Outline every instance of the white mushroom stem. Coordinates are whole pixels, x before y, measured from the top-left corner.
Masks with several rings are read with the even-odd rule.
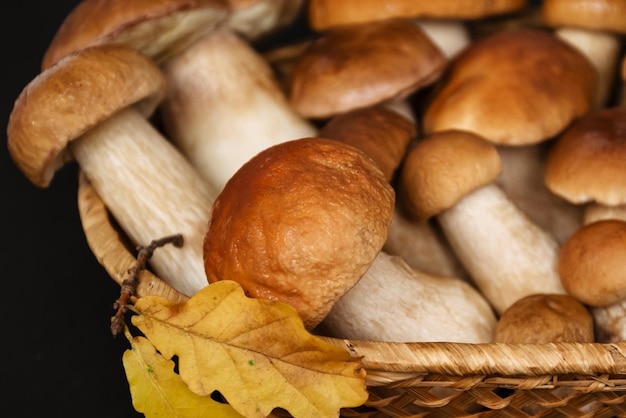
[[[429,37],[439,48],[446,58],[450,59],[457,55],[462,50],[472,41],[468,30],[466,26],[462,21],[454,20],[436,20],[416,19],[415,22]]]
[[[610,205],[606,205],[595,202],[585,204],[584,209],[583,226],[597,221],[609,219],[616,219],[626,221],[626,204]]]
[[[337,338],[383,341],[408,342],[415,341],[444,341],[451,342],[484,343],[492,341],[496,323],[496,318],[489,304],[480,293],[466,282],[454,277],[435,277],[411,268],[400,258],[381,252],[358,283],[336,302],[331,311],[322,323],[322,329]]]
[[[547,152],[548,148],[545,143],[521,146],[496,146],[502,161],[503,170],[496,182],[513,202],[535,223],[541,228],[553,234],[558,243],[562,244],[570,236],[583,225],[583,208],[579,205],[574,205],[553,193],[545,186],[544,177],[544,170]]]
[[[241,165],[261,150],[284,141],[315,135],[316,129],[292,110],[269,65],[250,45],[230,30],[224,28],[200,39],[184,51],[164,64],[163,69],[169,85],[168,96],[161,106],[164,123],[168,135],[213,187],[219,190]]]
[[[556,36],[578,49],[582,54],[586,56],[595,68],[597,72],[598,76],[594,106],[598,108],[605,106],[610,96],[616,74],[621,47],[621,42],[618,36],[609,32],[569,27],[562,27],[555,30]]]
[[[594,321],[597,341],[603,343],[614,343],[626,340],[626,299],[607,306],[592,307],[591,311]]]
[[[191,296],[208,284],[204,271],[202,246],[210,211],[215,195],[189,163],[142,115],[131,107],[117,113],[69,144],[70,148],[83,171],[116,220],[132,241],[140,245],[147,245],[153,240],[177,233],[183,234],[184,244],[180,249],[169,245],[155,251],[150,263],[156,274],[182,293]]]
[[[453,206],[437,215],[437,219],[453,250],[478,287],[500,314],[516,301],[527,295],[537,293],[547,293],[566,294],[558,274],[558,257],[559,247],[555,239],[532,222],[506,195],[499,186],[492,183],[467,195]]]

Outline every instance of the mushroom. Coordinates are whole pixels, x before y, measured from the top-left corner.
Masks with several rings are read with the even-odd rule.
[[[584,56],[549,32],[539,29],[517,28],[490,35],[474,42],[452,61],[433,94],[422,117],[423,131],[427,133],[454,129],[472,132],[494,143],[503,157],[503,172],[497,183],[528,215],[537,224],[559,237],[560,242],[580,226],[581,215],[579,210],[552,193],[543,184],[543,169],[546,147],[542,145],[560,133],[576,118],[590,110],[595,82],[595,72]]]
[[[314,30],[320,32],[342,25],[361,24],[383,20],[403,18],[412,20],[424,31],[443,53],[446,58],[451,58],[467,46],[471,41],[465,22],[522,10],[527,4],[527,0],[502,0],[495,2],[474,1],[456,2],[435,2],[408,0],[374,1],[310,0],[306,11],[309,23]]]
[[[562,247],[559,262],[559,272],[564,286],[568,293],[585,304],[591,306],[600,340],[613,342],[626,339],[626,329],[623,316],[618,315],[623,313],[626,306],[626,281],[624,273],[626,266],[624,255],[626,248],[626,221],[612,219],[606,219],[587,224],[570,237]]]
[[[58,29],[44,54],[42,62],[42,69],[46,69],[65,56],[90,46],[112,43],[130,45],[160,63],[225,22],[229,15],[229,4],[224,0],[139,0],[135,1],[123,0],[83,0],[68,14]]]
[[[496,324],[496,317],[491,307],[482,294],[468,283],[458,278],[430,275],[419,270],[409,267],[402,258],[381,252],[358,283],[336,302],[320,326],[318,330],[334,337],[361,340],[396,342],[436,342],[487,343],[492,342]]]
[[[229,180],[216,200],[211,213],[203,249],[206,275],[209,284],[223,279],[237,281],[249,296],[283,301],[293,306],[298,312],[307,328],[314,328],[329,312],[334,302],[356,283],[370,266],[384,243],[393,212],[395,193],[374,161],[356,148],[328,138],[313,137],[287,141],[265,149],[245,163]]]
[[[545,184],[552,192],[577,205],[584,205],[584,214],[583,223],[588,224],[601,219],[616,218],[626,220],[626,173],[624,169],[624,159],[626,155],[626,107],[613,107],[594,110],[576,120],[568,128],[556,141],[548,156],[545,169]]]
[[[556,294],[533,294],[520,299],[503,312],[499,319],[495,329],[494,342],[513,344],[524,343],[545,344],[563,342],[569,342],[590,343],[595,341],[593,317],[586,306],[577,299],[570,295]]]
[[[450,130],[432,133],[421,139],[407,155],[401,172],[399,188],[399,200],[419,219],[425,220],[435,216],[453,250],[475,283],[498,313],[502,313],[517,300],[532,293],[565,293],[557,273],[558,244],[551,234],[547,233],[535,224],[518,208],[494,182],[502,170],[500,157],[495,146],[482,137],[466,131]]]
[[[48,187],[55,173],[67,162],[74,158],[122,228],[136,245],[148,243],[162,236],[181,232],[185,241],[183,248],[166,247],[157,251],[150,262],[156,273],[179,291],[191,295],[206,285],[201,248],[209,212],[214,196],[205,183],[184,157],[146,120],[166,93],[166,83],[160,70],[145,56],[133,49],[120,45],[105,45],[88,48],[68,56],[42,72],[25,87],[17,99],[10,115],[7,132],[9,151],[16,164],[36,186]]]
[[[545,23],[553,28],[557,36],[575,47],[585,55],[593,65],[597,72],[599,81],[596,90],[593,104],[596,109],[605,106],[610,97],[618,66],[618,61],[622,45],[621,37],[626,33],[626,3],[622,1],[606,0],[543,0],[541,6],[542,17]]]
[[[292,71],[289,95],[290,105],[302,116],[309,119],[325,119],[340,113],[385,102],[404,99],[417,90],[434,82],[441,74],[447,62],[441,52],[419,28],[411,22],[398,19],[337,27],[320,34],[300,56]]]
[[[168,95],[160,106],[165,132],[216,190],[221,190],[225,183],[242,164],[258,152],[272,145],[288,140],[316,135],[316,128],[292,109],[268,62],[235,32],[227,28],[221,28],[197,41],[162,65],[169,88]]]
[[[414,122],[389,109],[387,105],[377,105],[369,107],[356,109],[333,117],[318,131],[320,136],[341,141],[362,150],[376,162],[388,181],[393,184],[398,169],[405,156],[410,144],[417,136],[417,128]],[[440,232],[433,223],[416,221],[406,214],[404,210],[396,205],[384,248],[389,254],[401,256],[410,266],[426,273],[443,276],[466,277],[466,274]]]

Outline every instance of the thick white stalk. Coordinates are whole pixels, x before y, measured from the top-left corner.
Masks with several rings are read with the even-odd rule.
[[[616,219],[626,221],[626,205],[606,205],[595,202],[589,202],[584,207],[584,211],[583,224],[586,225],[597,221],[609,219]]]
[[[168,96],[161,106],[165,127],[169,137],[215,189],[221,190],[228,179],[249,159],[264,149],[281,142],[315,135],[316,129],[292,110],[268,63],[245,41],[228,29],[222,29],[204,37],[167,62],[163,67],[169,86]]]
[[[496,318],[489,304],[480,293],[466,282],[457,278],[432,276],[411,268],[400,258],[381,252],[358,283],[336,302],[331,311],[322,323],[323,330],[338,338],[383,341],[408,342],[417,341],[436,341],[478,343],[492,342],[496,322]]]
[[[140,114],[131,107],[116,114],[70,143],[71,150],[83,171],[116,220],[135,245],[145,245],[164,236],[181,233],[184,239],[184,246],[180,249],[170,245],[156,250],[150,264],[156,274],[182,293],[191,296],[208,284],[204,271],[202,245],[208,222],[209,214],[215,195],[187,160]]]
[[[461,51],[472,41],[468,30],[466,26],[462,21],[454,20],[438,20],[416,19],[415,22],[429,37],[439,48],[447,59],[451,59]]]
[[[478,287],[495,308],[497,312],[501,313],[518,300],[525,296],[536,293],[549,293],[566,294],[558,274],[558,259],[559,247],[555,239],[532,222],[506,195],[498,186],[492,183],[469,194],[450,208],[436,216],[455,253]]]
[[[594,106],[598,108],[605,106],[610,96],[615,80],[621,46],[621,42],[618,36],[609,32],[595,31],[587,29],[568,27],[563,27],[555,30],[556,36],[573,46],[586,56],[595,68],[597,72],[598,76]]]

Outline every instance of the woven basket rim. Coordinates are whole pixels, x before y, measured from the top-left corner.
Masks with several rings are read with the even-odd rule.
[[[617,385],[626,387],[626,342],[610,343],[567,343],[531,344],[424,342],[396,342],[361,341],[320,336],[327,342],[344,348],[360,360],[367,373],[367,385],[414,384],[428,375],[436,375],[438,380],[453,378],[452,385],[458,386],[460,379],[466,379],[464,384],[474,385],[483,384],[490,378],[501,378],[520,379],[536,387],[546,384],[545,376],[593,376],[588,381],[588,387],[609,388],[614,391]],[[89,247],[111,278],[121,285],[129,268],[137,261],[123,242],[124,235],[114,223],[106,207],[83,173],[79,169],[78,205],[81,222]],[[140,284],[137,289],[137,296],[160,295],[176,303],[190,299],[173,288],[151,272],[145,270],[140,277]]]

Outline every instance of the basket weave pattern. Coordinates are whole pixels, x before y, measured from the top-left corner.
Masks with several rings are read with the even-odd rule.
[[[344,348],[356,357],[360,357],[367,372],[366,382],[370,396],[364,407],[342,410],[342,417],[450,417],[473,416],[548,417],[607,417],[626,416],[626,341],[613,344],[589,343],[523,344],[407,343],[344,340],[327,337],[321,337],[331,343]],[[81,173],[78,194],[78,204],[81,220],[88,244],[99,262],[117,283],[121,284],[128,270],[136,261],[124,237],[109,214],[105,205]],[[156,294],[174,301],[182,301],[188,299],[148,271],[143,271],[137,291],[138,296]]]

